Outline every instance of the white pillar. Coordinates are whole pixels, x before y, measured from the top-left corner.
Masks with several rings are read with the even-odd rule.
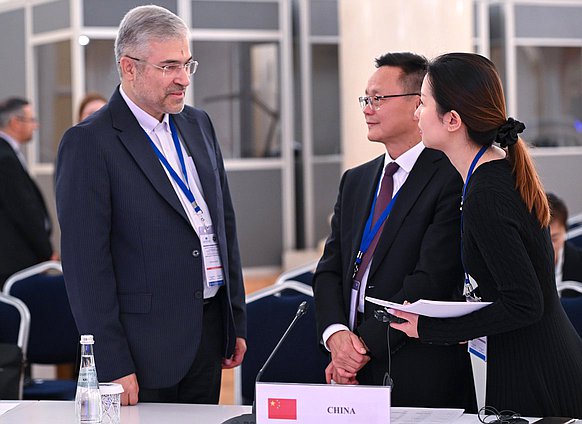
[[[340,82],[341,94],[343,166],[346,169],[367,161],[384,152],[383,144],[368,142],[366,124],[356,98],[364,94],[368,79],[375,70],[374,59],[387,52],[408,51],[425,55],[429,59],[439,54],[452,51],[473,51],[473,0],[339,0],[340,40]]]

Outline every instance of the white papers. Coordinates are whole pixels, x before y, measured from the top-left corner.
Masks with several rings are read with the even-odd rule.
[[[411,304],[404,305],[371,297],[366,297],[367,301],[384,307],[430,317],[441,318],[446,318],[463,316],[480,309],[492,303],[490,302],[474,302],[452,301],[438,301],[421,299]]]
[[[408,424],[429,423],[433,424],[442,423],[450,423],[461,417],[464,411],[463,409],[443,409],[423,408],[391,407],[391,424]]]
[[[19,405],[19,403],[0,402],[0,416]]]

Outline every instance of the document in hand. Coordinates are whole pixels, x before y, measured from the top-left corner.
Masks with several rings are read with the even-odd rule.
[[[367,296],[365,299],[370,302],[388,308],[412,313],[429,317],[440,318],[447,318],[463,316],[473,312],[491,304],[491,302],[474,302],[452,301],[438,301],[421,299],[413,303],[404,305]]]

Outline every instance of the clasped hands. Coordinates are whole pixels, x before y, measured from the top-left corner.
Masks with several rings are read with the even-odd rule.
[[[326,342],[332,354],[332,360],[325,370],[326,380],[328,384],[332,381],[339,384],[358,384],[356,377],[358,372],[371,360],[366,346],[362,339],[352,332],[347,330],[343,330],[332,334]]]
[[[331,352],[332,360],[325,370],[326,380],[328,384],[332,381],[339,384],[359,384],[356,378],[357,374],[371,359],[368,354],[368,350],[363,340],[351,331],[343,330],[332,334],[326,342]],[[395,316],[407,321],[401,323],[390,322],[391,327],[404,333],[413,338],[418,338],[418,315],[396,310],[391,310],[390,313]]]

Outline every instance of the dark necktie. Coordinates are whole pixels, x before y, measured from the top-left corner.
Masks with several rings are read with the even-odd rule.
[[[379,193],[376,202],[373,214],[372,228],[392,199],[393,189],[393,176],[400,166],[396,163],[392,162],[386,166]],[[383,229],[384,223],[382,224],[362,258],[362,261],[354,280],[361,282],[365,272],[374,254],[375,249],[377,245]]]

